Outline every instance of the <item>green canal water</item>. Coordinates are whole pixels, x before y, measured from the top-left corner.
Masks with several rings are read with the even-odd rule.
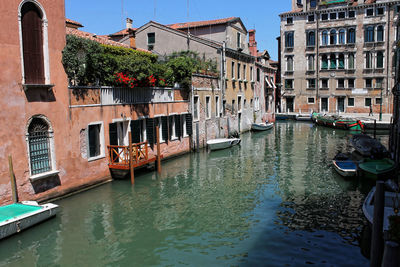
[[[153,172],[141,172],[136,174],[136,184],[132,187],[129,180],[119,180],[57,202],[61,207],[60,213],[55,218],[0,242],[0,266],[310,266],[367,266],[370,262],[361,254],[358,240],[365,221],[361,209],[362,202],[371,185],[355,180],[347,180],[337,175],[331,166],[331,160],[338,150],[346,150],[349,145],[349,132],[315,126],[311,123],[279,122],[271,132],[243,134],[241,146],[225,150],[208,153],[191,154],[164,162],[162,175],[158,176]]]

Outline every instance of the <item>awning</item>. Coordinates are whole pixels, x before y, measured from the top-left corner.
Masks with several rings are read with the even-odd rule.
[[[265,78],[265,79],[269,87],[272,87],[268,79],[268,77]]]

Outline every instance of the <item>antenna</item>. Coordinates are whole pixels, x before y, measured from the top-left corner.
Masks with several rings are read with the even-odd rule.
[[[190,33],[189,26],[189,1],[191,0],[187,0],[187,20],[188,24],[187,22],[188,30],[188,37]]]
[[[122,25],[123,27],[121,28],[124,28],[124,4],[123,0],[121,0],[121,11]]]
[[[158,1],[154,0],[154,21],[156,21],[156,16],[157,2]]]

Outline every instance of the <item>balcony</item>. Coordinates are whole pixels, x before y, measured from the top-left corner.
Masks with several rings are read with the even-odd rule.
[[[69,86],[70,103],[70,107],[100,106],[123,105],[145,104],[154,103],[188,102],[188,93],[186,89],[168,88],[130,88],[108,87]]]

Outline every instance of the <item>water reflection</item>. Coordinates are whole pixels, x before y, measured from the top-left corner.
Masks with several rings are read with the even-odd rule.
[[[275,128],[269,132],[244,134],[240,147],[209,153],[192,154],[164,162],[162,175],[151,172],[141,172],[136,175],[136,184],[132,187],[129,181],[118,181],[60,201],[61,213],[57,218],[19,234],[0,243],[0,265],[104,266],[195,265],[257,265],[280,266],[285,265],[299,266],[315,263],[319,266],[330,265],[340,266],[341,263],[362,265],[368,263],[359,252],[357,238],[364,222],[360,206],[369,187],[358,181],[345,180],[338,176],[330,166],[330,161],[339,149],[347,149],[349,133],[314,126],[309,123],[289,123],[276,123]]]

